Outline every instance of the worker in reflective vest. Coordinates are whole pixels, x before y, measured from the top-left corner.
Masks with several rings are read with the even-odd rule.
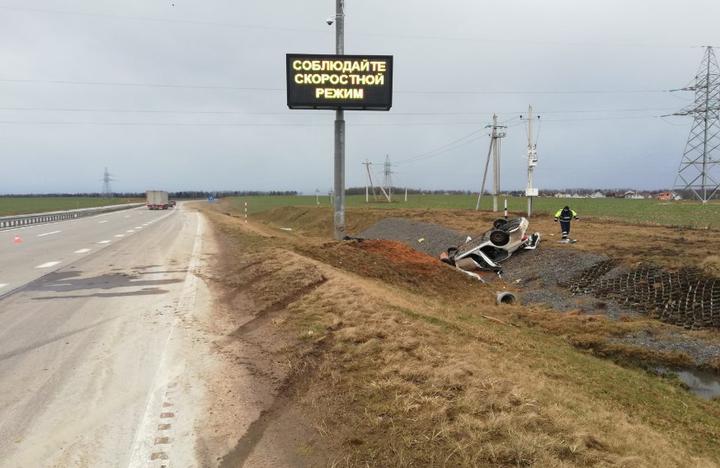
[[[577,220],[579,219],[576,212],[568,207],[570,206],[566,206],[555,213],[554,218],[555,222],[560,222],[562,235],[562,240],[567,242],[570,231],[570,226],[573,219]]]

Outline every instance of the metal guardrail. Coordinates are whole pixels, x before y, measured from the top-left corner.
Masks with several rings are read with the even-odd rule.
[[[143,202],[129,204],[113,205],[101,207],[89,208],[61,211],[0,217],[0,230],[32,225],[79,218],[128,209],[144,206]]]

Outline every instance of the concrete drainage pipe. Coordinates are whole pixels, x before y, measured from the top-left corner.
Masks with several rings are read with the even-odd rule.
[[[497,292],[496,297],[496,305],[509,305],[516,304],[518,300],[516,295],[511,292],[504,291],[502,292]]]

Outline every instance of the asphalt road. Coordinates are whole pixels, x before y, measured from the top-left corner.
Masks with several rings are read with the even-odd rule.
[[[193,466],[192,443],[182,444],[183,437],[192,437],[192,410],[180,410],[182,365],[178,365],[177,350],[182,333],[177,331],[183,315],[196,308],[197,270],[200,261],[204,221],[200,215],[179,205],[174,211],[133,210],[0,232],[0,467],[164,466],[172,461],[183,466]]]

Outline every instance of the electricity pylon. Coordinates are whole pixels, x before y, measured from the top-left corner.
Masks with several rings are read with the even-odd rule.
[[[103,180],[103,193],[106,198],[111,198],[112,196],[111,182],[115,180],[112,176],[108,171],[107,167],[105,167],[102,182]]]
[[[720,187],[720,71],[713,48],[709,46],[705,48],[705,53],[693,84],[681,90],[694,91],[695,99],[691,105],[672,115],[693,116],[693,123],[678,172],[675,184],[676,188],[692,192],[694,196],[704,203],[716,196]]]
[[[393,173],[392,168],[392,164],[389,155],[386,155],[386,159],[384,165],[384,179],[383,184],[385,188],[383,191],[388,201],[391,202],[392,196],[392,175]]]

